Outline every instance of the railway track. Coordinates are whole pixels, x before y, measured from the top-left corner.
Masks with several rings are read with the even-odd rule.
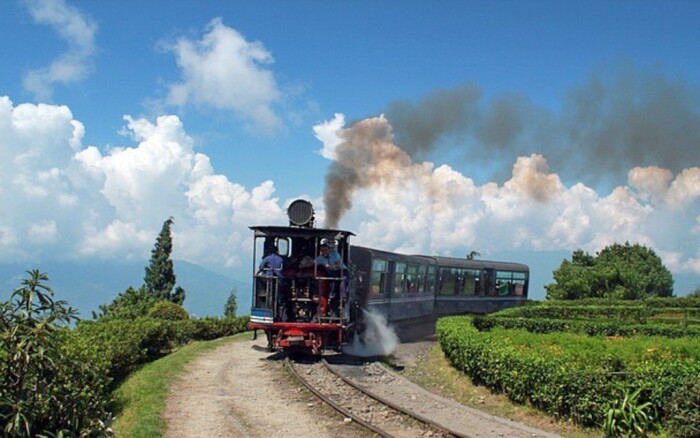
[[[341,414],[374,433],[384,437],[466,437],[467,435],[457,432],[448,430],[444,427],[416,413],[400,407],[385,399],[369,392],[342,375],[333,368],[325,359],[317,360],[307,357],[301,357],[294,360],[286,359],[286,365],[292,375],[318,397]]]

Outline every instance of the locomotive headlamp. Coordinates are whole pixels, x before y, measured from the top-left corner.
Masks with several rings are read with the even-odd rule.
[[[290,223],[290,226],[308,227],[313,229],[314,223],[314,210],[312,204],[308,201],[299,199],[292,202],[288,208],[287,212]]]

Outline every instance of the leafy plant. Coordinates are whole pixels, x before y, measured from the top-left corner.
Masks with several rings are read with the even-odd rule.
[[[76,312],[63,301],[54,300],[52,290],[44,284],[48,279],[47,275],[33,269],[7,302],[0,303],[0,356],[0,370],[2,382],[0,389],[0,418],[5,436],[33,436],[37,434],[91,435],[95,434],[110,435],[108,424],[110,420],[104,397],[105,378],[98,365],[83,362],[70,355],[66,348],[67,325],[76,318]]]
[[[648,435],[652,425],[652,413],[653,407],[651,403],[647,402],[639,404],[639,399],[641,392],[641,388],[630,394],[626,393],[622,401],[619,406],[611,407],[607,412],[603,428],[604,433],[606,437],[644,437]]]
[[[157,301],[155,297],[144,288],[134,289],[133,287],[129,287],[115,298],[112,303],[99,306],[100,313],[93,313],[93,318],[98,320],[119,319],[133,320],[140,317],[147,316],[150,310]]]
[[[669,433],[672,437],[685,438],[691,438],[700,436],[700,376],[691,379],[681,386],[673,396],[673,400],[668,411],[667,428]]]
[[[149,317],[157,319],[161,319],[173,321],[176,321],[189,319],[189,313],[180,305],[166,300],[162,300],[155,303],[149,312]]]

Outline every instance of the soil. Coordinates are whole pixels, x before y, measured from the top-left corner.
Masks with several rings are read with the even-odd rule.
[[[284,368],[284,363],[280,355],[275,355],[265,351],[266,340],[263,334],[256,340],[228,343],[196,359],[188,365],[182,377],[173,383],[166,405],[165,417],[167,425],[165,437],[179,438],[200,437],[277,437],[310,436],[317,438],[344,436],[351,437],[367,436],[363,430],[337,414],[292,380]]]
[[[263,336],[254,341],[234,342],[224,345],[190,363],[181,379],[173,383],[166,407],[167,437],[279,437],[300,436],[329,437],[362,437],[371,435],[323,404],[305,389],[301,388],[286,372],[281,355],[272,355],[264,350],[265,341]],[[461,418],[468,416],[467,435],[483,437],[494,436],[553,436],[548,433],[473,410],[467,412],[462,405],[422,403],[429,411],[420,413],[428,417],[430,406],[435,406],[436,414],[445,415],[445,410],[452,411],[452,417]],[[401,344],[392,357],[401,365],[409,367],[416,363],[435,342]],[[402,398],[397,394],[414,394],[406,396],[408,401],[415,400],[420,388],[394,373],[388,381],[388,397]],[[383,386],[378,381],[373,383],[373,389],[378,390]]]

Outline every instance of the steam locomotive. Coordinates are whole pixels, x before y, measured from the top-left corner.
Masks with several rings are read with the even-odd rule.
[[[302,349],[317,354],[327,348],[337,349],[356,339],[362,341],[368,325],[368,312],[383,315],[402,340],[425,334],[432,329],[437,318],[446,315],[468,313],[487,313],[523,304],[527,298],[530,271],[526,265],[517,263],[418,255],[406,255],[351,245],[349,239],[355,234],[344,230],[315,228],[313,207],[307,200],[295,200],[288,208],[289,226],[250,226],[254,234],[253,297],[249,328],[266,332],[269,350]],[[276,254],[277,265],[257,262],[270,256]]]

